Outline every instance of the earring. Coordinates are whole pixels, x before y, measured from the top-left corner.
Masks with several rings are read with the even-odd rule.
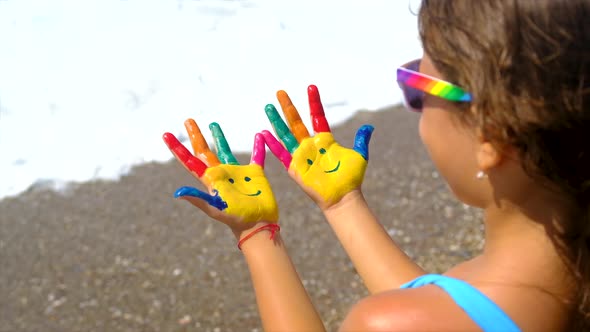
[[[483,171],[478,171],[476,174],[476,178],[480,180],[481,180],[487,177],[487,174]]]

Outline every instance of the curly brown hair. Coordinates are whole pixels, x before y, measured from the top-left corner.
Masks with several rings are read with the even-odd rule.
[[[460,120],[480,129],[485,137],[499,148],[509,146],[517,149],[524,170],[531,176],[558,193],[571,204],[572,210],[568,220],[569,228],[557,236],[556,243],[561,243],[563,257],[579,284],[576,301],[575,330],[590,331],[590,152],[588,148],[590,139],[590,0],[423,0],[419,13],[419,30],[424,49],[436,67],[445,78],[463,87],[473,95],[471,105],[463,105],[471,111],[457,113]]]

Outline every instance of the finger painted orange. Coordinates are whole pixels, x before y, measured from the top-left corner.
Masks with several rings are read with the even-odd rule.
[[[310,136],[310,135],[297,110],[287,93],[280,89],[277,93],[277,98],[284,114],[290,129],[292,133],[296,138],[299,143],[304,139]]]
[[[190,139],[191,144],[193,148],[194,155],[202,161],[208,166],[215,166],[221,163],[220,162],[216,155],[211,151],[198,126],[194,119],[187,119],[184,124]]]

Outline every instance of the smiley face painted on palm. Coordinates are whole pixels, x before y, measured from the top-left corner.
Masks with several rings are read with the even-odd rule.
[[[285,91],[278,91],[277,96],[289,125],[285,124],[273,105],[267,105],[266,112],[275,132],[282,144],[267,130],[262,133],[268,146],[273,153],[291,173],[298,177],[302,183],[320,196],[326,203],[331,204],[338,201],[347,193],[361,185],[363,180],[368,158],[368,145],[373,130],[373,126],[363,125],[357,132],[353,149],[345,148],[336,142],[327,123],[317,88],[312,85],[308,90],[311,117],[315,135],[310,136],[299,115]]]
[[[240,165],[232,153],[221,129],[217,123],[212,123],[210,127],[217,150],[217,156],[210,150],[195,121],[189,118],[185,123],[195,155],[191,154],[176,138],[173,134],[168,133],[164,134],[164,140],[173,154],[186,169],[197,177],[208,189],[210,194],[192,187],[181,187],[175,192],[175,197],[194,197],[206,202],[211,206],[229,215],[236,216],[241,222],[254,222],[258,221],[277,222],[278,218],[278,209],[273,193],[263,170],[265,155],[264,140],[261,134],[256,134],[250,165]]]
[[[353,150],[343,147],[336,142],[331,133],[319,133],[314,136],[304,139],[294,153],[288,170],[299,175],[303,183],[311,188],[316,192],[327,202],[334,202],[339,200],[343,195],[360,186],[362,182],[367,163],[365,159],[358,153]]]
[[[240,215],[246,217],[243,221],[248,222],[262,220],[277,220],[278,218],[276,205],[273,193],[261,166],[257,164],[243,165],[221,164],[208,168],[203,175],[203,181],[210,183],[213,191],[218,193],[221,198],[222,196],[227,206],[226,213],[234,215]]]

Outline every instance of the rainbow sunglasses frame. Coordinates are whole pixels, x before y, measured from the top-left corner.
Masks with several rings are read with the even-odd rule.
[[[418,70],[420,63],[420,59],[419,58],[397,68],[397,81],[404,95],[404,101],[406,105],[410,110],[418,112],[422,111],[424,93],[455,102],[468,102],[472,101],[472,96],[460,87],[449,82],[421,73]]]

